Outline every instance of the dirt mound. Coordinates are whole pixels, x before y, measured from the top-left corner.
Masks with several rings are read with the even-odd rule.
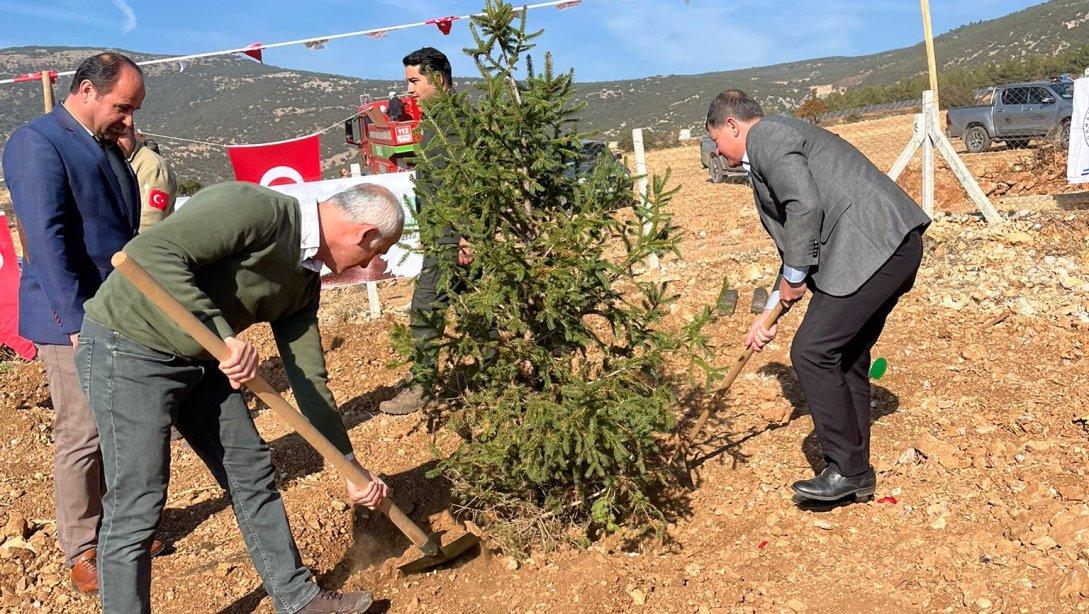
[[[1005,163],[985,172],[978,178],[982,189],[990,197],[1038,195],[1046,195],[1069,192],[1079,190],[1078,186],[1068,184],[1066,179],[1067,171],[1067,154],[1050,143],[1042,143]]]

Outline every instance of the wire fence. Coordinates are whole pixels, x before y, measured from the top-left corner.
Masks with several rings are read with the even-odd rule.
[[[1089,185],[1071,184],[1067,182],[1067,133],[1057,129],[1037,136],[1003,139],[995,136],[983,151],[970,152],[962,135],[948,137],[948,141],[984,195],[1006,217],[1025,211],[1089,209]],[[882,170],[889,171],[913,136],[915,116],[921,105],[904,102],[887,105],[874,105],[821,116],[820,124],[853,144]],[[965,187],[939,152],[934,153],[934,210],[938,213],[969,213],[977,211]],[[923,168],[922,153],[916,153],[899,178],[900,185],[919,202],[923,201]],[[939,118],[939,130],[948,133],[944,111]]]
[[[920,100],[906,100],[888,103],[876,104],[866,106],[827,112],[818,116],[817,121],[822,124],[844,121],[857,121],[869,117],[916,111],[920,109]]]
[[[980,150],[978,141],[970,148],[964,139],[970,135],[948,129],[946,111],[938,116],[938,131],[944,133],[951,148],[964,167],[964,181],[939,151],[934,152],[934,211],[938,214],[971,214],[981,211],[977,200],[971,198],[965,181],[979,187],[979,194],[1005,218],[1033,211],[1089,210],[1089,184],[1071,184],[1067,180],[1069,117],[1055,116],[1052,129],[1038,130],[1027,136],[1012,137],[995,134],[988,135],[986,147]],[[922,112],[921,98],[845,109],[818,115],[816,122],[854,145],[881,169],[889,172],[913,137],[916,115]],[[915,153],[899,177],[899,184],[918,202],[923,203],[924,165],[921,151]],[[1057,96],[1061,95],[1057,87],[1069,87],[1069,82],[1048,85]],[[1022,102],[1043,104],[1047,97],[1041,92],[1037,100],[1026,99]],[[996,86],[987,90],[1004,92],[1011,87]]]

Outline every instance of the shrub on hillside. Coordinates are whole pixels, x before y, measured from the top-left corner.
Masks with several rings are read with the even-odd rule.
[[[807,98],[799,108],[793,113],[796,117],[807,120],[812,123],[817,123],[820,116],[828,112],[828,106],[826,102],[814,94]]]
[[[193,195],[203,188],[203,186],[199,181],[188,179],[178,183],[177,188],[177,196],[191,196]]]

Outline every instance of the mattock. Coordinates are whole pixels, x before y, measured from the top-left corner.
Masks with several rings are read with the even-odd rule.
[[[685,459],[685,465],[691,485],[695,486],[697,478],[696,471],[690,462],[688,452],[689,446],[693,444],[701,432],[713,411],[724,399],[727,392],[754,353],[753,348],[746,348],[744,352],[739,356],[724,380],[723,384],[704,407],[696,421],[685,437],[680,438],[681,449]],[[777,302],[765,319],[764,326],[769,329],[777,323],[786,310],[781,302]]]

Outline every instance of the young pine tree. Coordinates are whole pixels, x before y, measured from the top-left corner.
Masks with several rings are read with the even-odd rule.
[[[527,54],[540,32],[526,32],[526,14],[499,0],[487,0],[483,14],[471,22],[475,46],[465,50],[480,71],[474,94],[447,92],[427,104],[423,130],[433,132],[418,164],[419,225],[423,252],[442,263],[440,289],[463,285],[469,290],[452,296],[448,324],[440,343],[446,359],[438,376],[423,374],[424,386],[454,388],[455,405],[448,418],[461,443],[440,461],[439,471],[449,479],[462,506],[515,548],[573,526],[591,530],[660,526],[664,517],[655,497],[671,479],[665,441],[674,424],[672,409],[681,378],[705,367],[706,339],[701,332],[707,313],[676,332],[662,327],[672,296],[663,283],[642,280],[637,273],[649,255],[677,252],[677,233],[664,209],[673,194],[655,177],[648,201],[632,209],[632,180],[608,154],[587,161],[578,127],[572,72],[556,73],[549,53],[538,71]],[[470,266],[459,266],[451,254],[459,237],[469,241],[474,256]]]

